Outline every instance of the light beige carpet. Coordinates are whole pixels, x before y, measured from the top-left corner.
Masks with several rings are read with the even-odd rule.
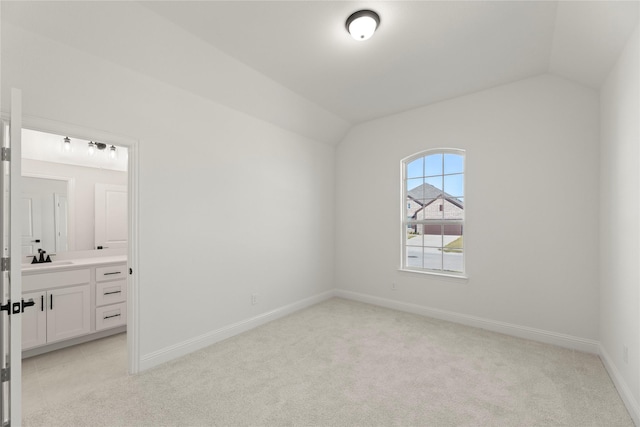
[[[32,414],[23,421],[30,426],[203,426],[207,425],[236,426],[633,426],[632,422],[601,362],[597,356],[341,299],[332,299],[136,376],[107,381],[100,388],[84,394],[65,404]]]

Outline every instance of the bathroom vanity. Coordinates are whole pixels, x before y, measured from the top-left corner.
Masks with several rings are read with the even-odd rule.
[[[33,300],[34,306],[26,308],[22,316],[22,342],[23,358],[121,332],[126,330],[127,269],[126,256],[113,256],[111,257],[87,258],[38,264],[26,264],[22,266],[23,301]]]

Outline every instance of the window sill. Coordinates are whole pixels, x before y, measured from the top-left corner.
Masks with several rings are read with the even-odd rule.
[[[415,270],[403,268],[399,268],[398,271],[406,273],[413,273],[425,275],[445,278],[450,279],[458,279],[466,281],[470,278],[466,275],[462,274],[454,274],[442,273],[420,270]]]

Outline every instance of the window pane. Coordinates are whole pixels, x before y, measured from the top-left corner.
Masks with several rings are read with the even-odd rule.
[[[444,252],[443,257],[443,270],[451,272],[463,272],[463,253],[461,249],[460,251],[456,252]]]
[[[406,242],[407,246],[418,246],[422,247],[423,245],[423,236],[417,232],[417,228],[422,226],[420,225],[412,225],[407,228],[407,238]]]
[[[434,177],[426,178],[425,179],[426,184],[430,184],[426,188],[425,192],[429,192],[432,194],[427,194],[424,198],[434,198],[438,196],[436,189],[441,191],[443,188],[443,177],[441,176]]]
[[[423,232],[424,246],[434,247],[437,248],[441,248],[443,243],[442,236],[442,225],[423,225]]]
[[[454,175],[450,175],[444,176],[444,192],[451,196],[457,197],[464,196],[464,178],[463,174],[456,174]]]
[[[433,248],[424,248],[424,268],[435,270],[442,270],[442,254],[441,249]]]
[[[423,268],[423,248],[421,247],[407,246],[406,249],[406,257],[407,255],[406,264],[408,267],[412,267]]]
[[[407,219],[417,219],[416,213],[419,213],[422,209],[424,201],[415,200],[409,197],[407,197],[406,204],[406,211],[405,211]]]
[[[417,191],[423,191],[420,187],[423,185],[423,181],[422,177],[417,179],[407,179],[406,184],[407,194],[412,197],[416,199],[423,199],[424,197],[422,194],[422,192],[418,193]]]
[[[444,154],[444,174],[461,173],[464,171],[464,159],[462,155],[452,154]]]
[[[456,231],[461,231],[461,226],[457,225],[444,225],[444,233],[443,237],[444,249],[445,252],[450,253],[461,252],[463,247],[463,236],[459,234],[455,234],[451,233],[451,230],[447,230],[448,227],[454,227]]]
[[[413,161],[407,165],[407,178],[415,178],[424,176],[424,157],[420,158]]]
[[[414,215],[415,218],[413,219],[420,220],[424,220],[425,218],[425,212],[424,205],[425,201],[419,201],[421,202],[416,204],[420,206],[420,207],[421,208],[417,209]]]
[[[444,219],[464,219],[464,198],[450,198],[444,201]]]
[[[443,173],[442,170],[443,154],[435,154],[424,157],[425,161],[425,176],[441,175]]]
[[[424,207],[420,213],[419,211],[420,217],[419,219],[442,219],[443,215],[442,198],[436,199],[429,199],[424,201]]]

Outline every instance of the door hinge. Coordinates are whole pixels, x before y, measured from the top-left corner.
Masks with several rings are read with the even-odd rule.
[[[0,382],[8,382],[10,379],[10,368],[4,368],[0,370]]]
[[[1,150],[1,160],[4,161],[10,161],[11,159],[11,149],[7,147],[2,147]]]
[[[5,271],[9,271],[10,269],[10,257],[2,257],[0,261],[0,271],[4,272]]]

